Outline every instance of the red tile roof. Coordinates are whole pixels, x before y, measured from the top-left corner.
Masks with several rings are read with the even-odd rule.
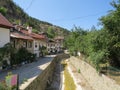
[[[12,26],[12,25],[0,12],[0,27],[9,28],[13,27]]]
[[[30,33],[26,30],[21,30],[21,32],[27,35],[28,35],[33,38],[38,39],[45,39],[45,36],[44,35],[40,35],[35,33]]]
[[[17,38],[27,40],[32,40],[34,39],[30,37],[19,33],[20,32],[11,32],[10,35],[12,38]]]

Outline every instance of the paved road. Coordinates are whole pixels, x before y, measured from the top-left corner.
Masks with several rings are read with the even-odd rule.
[[[39,58],[38,61],[28,64],[22,65],[23,66],[16,68],[18,69],[13,70],[5,71],[0,72],[0,80],[3,80],[4,79],[8,72],[12,72],[14,74],[18,74],[19,76],[19,84],[22,84],[23,80],[28,79],[35,77],[41,73],[41,71],[45,69],[53,59],[54,56],[47,56],[43,58]]]

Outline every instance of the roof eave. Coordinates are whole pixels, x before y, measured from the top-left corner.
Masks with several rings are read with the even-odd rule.
[[[13,28],[13,26],[9,26],[0,24],[0,27],[9,29],[12,28]]]

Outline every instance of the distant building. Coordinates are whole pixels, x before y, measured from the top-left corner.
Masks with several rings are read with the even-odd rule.
[[[52,53],[58,53],[63,51],[63,47],[64,37],[60,36],[58,36],[53,39],[49,39],[47,45],[47,50],[49,54]]]
[[[0,13],[0,47],[3,47],[5,44],[10,42],[10,29],[12,28],[12,24]]]
[[[63,51],[63,47],[64,37],[62,36],[58,36],[54,38],[54,40],[56,43],[56,48],[57,52],[59,52]]]
[[[33,48],[33,53],[36,54],[37,57],[40,57],[42,52],[40,51],[42,50],[40,50],[42,46],[45,46],[46,48],[46,37],[44,35],[38,34],[32,32],[32,28],[30,27],[28,27],[27,30],[21,30],[22,34],[23,32],[24,34],[29,36],[33,38],[33,45],[32,50]]]
[[[56,50],[56,43],[53,39],[49,39],[47,43],[47,48],[48,54],[54,53],[58,52]]]

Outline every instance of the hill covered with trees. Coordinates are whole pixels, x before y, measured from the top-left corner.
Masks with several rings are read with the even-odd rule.
[[[41,21],[28,15],[28,14],[24,12],[24,10],[14,3],[13,0],[0,0],[0,12],[12,23],[21,24],[25,26],[29,25],[29,26],[33,27],[33,31],[37,33],[37,32],[41,31],[39,32],[46,32],[49,34],[47,35],[51,37],[51,38],[58,35],[62,35],[64,36],[68,35],[69,31],[68,30],[58,26],[53,25],[50,23],[43,21]]]

